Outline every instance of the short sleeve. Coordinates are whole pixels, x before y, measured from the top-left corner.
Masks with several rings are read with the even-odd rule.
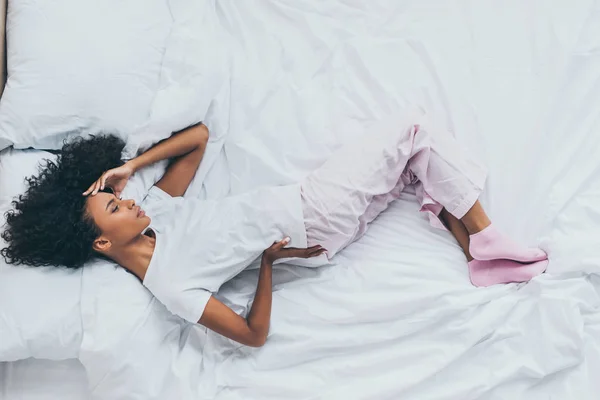
[[[173,292],[170,301],[165,306],[173,313],[192,323],[197,323],[200,319],[212,294],[210,291],[199,288],[195,288],[182,291]]]

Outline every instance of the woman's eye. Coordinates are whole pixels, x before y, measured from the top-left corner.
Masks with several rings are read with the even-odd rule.
[[[117,206],[113,209],[113,213],[118,211],[119,207],[120,206]]]

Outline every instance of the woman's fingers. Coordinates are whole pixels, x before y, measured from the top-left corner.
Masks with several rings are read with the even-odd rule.
[[[100,179],[96,181],[93,193],[92,194],[92,195],[96,195],[99,191],[100,187]]]
[[[285,237],[285,238],[281,240],[278,244],[279,247],[277,248],[281,249],[285,247],[285,246],[289,244],[291,239],[289,237]]]
[[[100,189],[103,190],[104,190],[106,182],[109,176],[109,173],[105,173],[100,179],[101,183]]]
[[[278,242],[274,242],[274,244],[269,247],[268,252],[276,257],[275,259],[286,258],[310,258],[319,256],[327,251],[327,250],[320,245],[312,246],[308,248],[304,248],[284,247],[290,243],[290,239],[291,238],[287,237],[282,240]]]
[[[95,181],[90,187],[88,190],[88,195],[93,195],[94,193],[94,189],[95,191],[97,181]]]
[[[86,195],[93,194],[95,189],[96,189],[97,183],[98,185],[98,180],[97,180],[93,182],[89,187],[83,194],[84,195]]]
[[[83,195],[86,196],[92,192],[95,184],[95,181],[84,193],[83,191]]]
[[[309,258],[317,256],[323,254],[326,250],[322,246],[318,245],[319,246],[313,246],[309,248],[301,249],[303,248],[287,248],[282,250],[282,258]]]
[[[310,253],[308,257],[310,258],[319,256],[324,253],[328,251],[327,250],[323,248],[318,249]]]
[[[97,194],[100,190],[105,190],[107,180],[113,175],[108,171],[104,173],[103,173],[100,178],[93,183],[83,194],[84,196],[91,195],[93,196]]]
[[[106,171],[97,181],[95,190],[93,194],[97,194],[100,190],[104,190],[106,181],[111,175],[110,171]]]
[[[315,246],[313,247],[318,247],[314,250],[310,251],[307,258],[310,258],[319,256],[327,251],[326,249],[319,245],[320,246]]]
[[[113,178],[115,174],[116,173],[112,170],[109,170],[102,175],[100,179],[101,181],[101,185],[100,189],[103,190],[105,189],[106,184],[107,180]]]
[[[274,250],[278,251],[282,249],[290,242],[290,238],[289,237],[285,237],[285,238],[278,242],[275,242],[271,247],[272,250]]]

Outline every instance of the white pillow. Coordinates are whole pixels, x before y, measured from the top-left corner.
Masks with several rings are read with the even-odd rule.
[[[229,120],[222,114],[229,114],[230,52],[230,39],[219,24],[214,2],[205,0],[178,0],[169,2],[173,22],[161,68],[159,89],[153,102],[148,120],[127,138],[127,143],[124,153],[124,158],[131,158],[175,132],[201,121],[207,125],[213,142],[227,133],[228,126],[220,122]]]
[[[50,267],[36,268],[8,265],[0,256],[0,361],[10,361],[32,357],[60,360],[77,357],[82,339],[82,326],[80,308],[81,282],[82,270],[69,270]],[[0,152],[0,230],[4,226],[5,220],[4,214],[11,207],[10,203],[13,197],[23,193],[26,187],[25,177],[37,174],[39,162],[45,158],[54,159],[51,153],[35,150],[14,150],[10,148]],[[6,243],[0,238],[0,248],[6,247]]]
[[[99,264],[86,266],[83,273],[82,310],[84,333],[79,359],[85,367],[93,398],[106,400],[145,399],[190,399],[199,398],[197,385],[189,384],[190,374],[201,378],[202,350],[206,337],[206,328],[189,324],[171,313],[144,288],[137,278],[122,269],[101,261]]]
[[[166,0],[30,0],[10,2],[7,15],[8,80],[0,104],[0,150],[14,143],[16,148],[28,148],[59,149],[65,136],[106,130],[117,131],[125,136],[146,120],[158,87],[161,64],[172,21]]]

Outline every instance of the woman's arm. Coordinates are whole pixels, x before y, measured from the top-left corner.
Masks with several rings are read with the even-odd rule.
[[[160,142],[144,153],[121,166],[104,172],[82,195],[95,195],[107,185],[112,188],[116,197],[120,195],[130,177],[138,170],[155,162],[165,159],[173,159],[162,178],[155,184],[171,196],[180,196],[184,194],[194,176],[203,157],[207,145],[209,133],[207,127],[201,123],[173,134],[170,138]]]
[[[175,133],[169,138],[160,142],[144,153],[126,163],[131,167],[134,172],[146,166],[158,161],[165,159],[172,159],[164,175],[155,185],[173,197],[183,195],[191,182],[197,170],[205,152],[209,136],[209,132],[207,127],[201,123]]]
[[[245,319],[234,312],[221,302],[212,297],[209,300],[202,316],[197,322],[220,334],[247,346],[258,347],[263,345],[266,341],[269,329],[271,312],[272,296],[272,265],[275,260],[288,257],[301,258],[317,257],[327,251],[320,246],[314,246],[306,249],[284,248],[289,242],[289,237],[274,244],[264,252],[262,257],[258,284],[253,303],[247,318]]]
[[[260,347],[265,343],[269,330],[272,299],[272,264],[263,260],[261,263],[258,285],[252,306],[246,319],[240,316],[224,304],[213,297],[210,298],[200,320],[197,322],[218,333],[242,344],[253,347]]]

